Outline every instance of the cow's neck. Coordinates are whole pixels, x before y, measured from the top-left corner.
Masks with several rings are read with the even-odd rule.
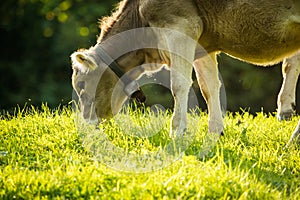
[[[111,56],[112,59],[116,61],[116,62],[124,72],[128,72],[127,71],[143,62],[143,56],[141,56],[141,51],[134,51],[126,52],[122,51],[122,45],[126,47],[131,46],[126,37],[126,36],[122,37],[122,35],[118,36],[118,34],[124,33],[125,31],[130,30],[136,28],[144,27],[145,26],[142,21],[140,17],[138,9],[139,5],[139,0],[124,0],[119,3],[118,7],[114,13],[109,17],[103,18],[100,25],[101,33],[98,39],[98,44],[102,45],[107,54]]]

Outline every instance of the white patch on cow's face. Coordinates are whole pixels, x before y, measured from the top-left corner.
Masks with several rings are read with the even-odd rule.
[[[71,55],[72,66],[73,70],[72,79],[72,85],[79,98],[79,102],[80,110],[82,116],[86,121],[91,122],[97,121],[97,117],[95,112],[94,103],[95,94],[97,85],[99,80],[99,76],[98,69],[95,61],[93,57],[89,55],[88,49],[83,51],[76,52]]]
[[[79,99],[79,106],[80,112],[82,116],[87,122],[91,123],[97,121],[98,121],[95,111],[95,104],[94,106],[96,88],[98,83],[98,70],[90,71],[86,73],[82,73],[82,72],[74,68],[73,71],[72,81],[72,85]]]

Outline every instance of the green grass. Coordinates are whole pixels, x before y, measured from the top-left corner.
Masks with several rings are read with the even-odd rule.
[[[76,122],[75,114],[68,108],[53,111],[43,106],[40,112],[32,108],[19,111],[15,116],[2,116],[0,123],[0,199],[300,199],[300,147],[295,147],[288,149],[283,149],[300,117],[295,117],[289,122],[278,122],[274,116],[262,113],[258,113],[255,117],[246,112],[242,114],[234,114],[228,113],[225,119],[225,136],[221,138],[204,159],[199,156],[207,129],[207,114],[189,115],[188,132],[183,140],[188,143],[179,143],[186,152],[181,156],[175,153],[181,148],[168,148],[175,142],[168,136],[170,113],[163,113],[155,114],[148,112],[142,113],[133,111],[126,115],[121,115],[101,125],[99,129],[94,130],[89,126],[79,126],[81,122]]]

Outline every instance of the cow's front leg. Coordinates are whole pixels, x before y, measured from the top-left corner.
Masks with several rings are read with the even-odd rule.
[[[277,100],[278,109],[277,118],[280,120],[286,120],[291,118],[294,112],[295,106],[295,98],[297,82],[300,71],[300,51],[299,53],[292,57],[284,60],[282,66],[283,83]]]
[[[172,94],[174,98],[174,112],[172,117],[171,126],[171,130],[170,132],[171,136],[179,136],[183,135],[186,129],[187,114],[188,100],[188,95],[192,84],[193,56],[194,55],[193,48],[189,47],[185,47],[187,48],[182,52],[183,55],[177,55],[170,53],[171,57],[170,62],[171,60],[170,72],[171,70],[171,88]],[[184,45],[184,41],[179,45],[178,42],[179,39],[177,37],[177,44],[181,49]]]
[[[194,55],[195,50],[196,46],[196,42],[189,37],[176,31],[171,31],[170,34],[166,35],[166,39],[168,48],[168,55],[170,59],[170,71],[171,85],[171,89],[174,99],[174,111],[171,122],[170,131],[170,137],[178,136],[182,136],[185,132],[186,128],[187,114],[188,100],[188,96],[192,83],[192,74]]]
[[[215,54],[212,54],[198,59],[194,61],[194,67],[196,72],[198,83],[200,87],[203,96],[206,101],[208,109],[209,117],[209,122],[208,131],[211,133],[216,133],[220,134],[223,133],[224,126],[223,123],[221,107],[220,98],[220,90],[221,84],[218,75],[218,69]]]
[[[139,10],[142,18],[148,22],[149,26],[153,28],[153,31],[158,33],[157,40],[159,45],[167,46],[167,49],[163,49],[159,47],[160,52],[168,52],[168,55],[159,54],[164,61],[169,61],[171,73],[171,90],[175,100],[174,109],[171,124],[171,136],[179,136],[183,134],[186,128],[186,116],[188,101],[188,95],[192,82],[192,67],[197,43],[203,31],[203,25],[201,17],[199,15],[199,11],[194,1],[172,1],[172,7],[166,13],[166,8],[168,5],[168,1],[154,0],[149,1],[140,1],[140,5]],[[154,28],[155,27],[160,27],[160,30]],[[163,38],[159,37],[163,34]]]
[[[186,127],[188,98],[189,91],[192,83],[191,79],[192,69],[192,65],[188,63],[181,62],[180,59],[175,58],[173,63],[171,67],[171,89],[174,99],[174,112],[172,117],[171,126],[171,136],[176,136],[184,134]]]

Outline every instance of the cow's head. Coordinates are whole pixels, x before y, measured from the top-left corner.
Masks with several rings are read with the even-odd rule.
[[[73,72],[72,79],[72,85],[79,98],[80,110],[83,117],[86,121],[91,122],[100,121],[103,119],[107,119],[118,113],[125,101],[129,97],[138,102],[145,102],[145,96],[141,90],[140,90],[136,81],[126,74],[117,75],[117,72],[112,70],[106,63],[113,61],[115,68],[118,68],[121,72],[123,70],[110,56],[99,44],[89,49],[81,50],[73,53],[71,56]],[[122,58],[123,63],[129,63],[130,66],[140,62],[140,59],[134,58],[134,59],[126,54]],[[121,82],[119,76],[123,77]]]
[[[87,122],[92,123],[97,123],[98,119],[95,110],[95,96],[96,90],[99,80],[99,69],[96,63],[94,58],[90,55],[88,50],[81,50],[76,52],[71,55],[72,66],[73,70],[72,79],[72,85],[79,99],[79,108],[82,116]]]

